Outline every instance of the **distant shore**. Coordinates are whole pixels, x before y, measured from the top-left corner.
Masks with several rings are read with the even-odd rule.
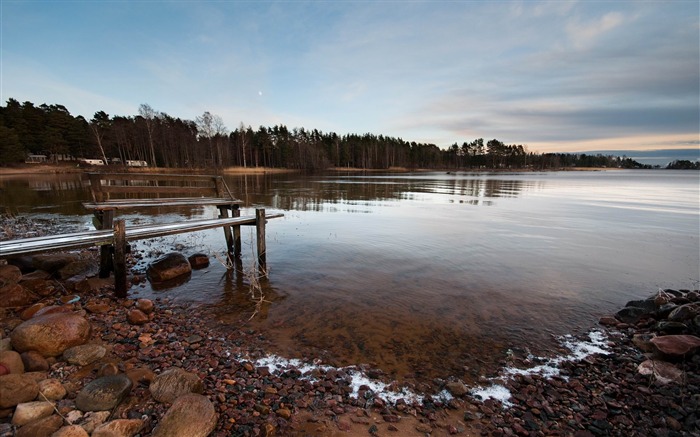
[[[290,173],[302,171],[297,169],[262,167],[227,167],[222,169],[186,168],[166,168],[162,167],[156,168],[149,167],[143,168],[126,168],[119,166],[109,166],[79,167],[73,164],[21,164],[16,166],[0,167],[0,176],[34,174],[69,174],[99,171],[145,173],[205,174],[213,173],[234,174],[259,174]],[[414,169],[403,167],[391,167],[387,169],[367,169],[351,167],[329,167],[324,171],[343,172],[370,172],[374,173],[383,172],[405,173],[410,172],[435,172],[458,173],[491,172],[506,172],[573,171],[603,171],[622,170],[617,168],[577,167],[569,167],[543,170],[535,169],[494,169],[490,168],[472,169]]]

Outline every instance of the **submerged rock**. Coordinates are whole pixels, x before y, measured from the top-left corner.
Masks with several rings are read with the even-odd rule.
[[[169,281],[185,276],[190,275],[192,269],[187,259],[181,253],[169,253],[157,259],[150,264],[147,269],[147,275],[150,280],[157,283]]]

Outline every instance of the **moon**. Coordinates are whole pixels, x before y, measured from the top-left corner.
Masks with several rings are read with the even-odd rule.
[[[258,91],[258,95],[261,96],[263,95],[263,92],[262,91]]]

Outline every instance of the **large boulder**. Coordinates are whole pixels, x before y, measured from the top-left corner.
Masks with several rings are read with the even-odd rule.
[[[74,313],[53,313],[34,317],[22,323],[13,330],[10,336],[12,345],[15,350],[22,352],[33,350],[38,352],[45,357],[53,357],[61,355],[67,348],[83,344],[89,339],[91,330],[90,323],[83,317]]]
[[[214,430],[217,421],[217,417],[214,406],[205,396],[198,394],[188,394],[178,398],[168,410],[158,425],[153,432],[152,437],[206,437]]]
[[[128,394],[131,390],[133,385],[130,379],[124,374],[105,376],[94,380],[85,386],[78,394],[75,400],[76,407],[82,411],[105,411],[110,410],[117,406]]]
[[[0,409],[10,408],[22,403],[31,401],[35,399],[39,392],[39,386],[32,374],[11,374],[0,376]]]
[[[53,253],[51,254],[43,254],[35,255],[32,260],[32,264],[35,269],[53,273],[64,267],[72,262],[78,261],[80,259],[79,255],[66,253]]]
[[[170,281],[183,276],[189,276],[192,269],[187,259],[181,253],[171,253],[164,255],[149,264],[147,271],[147,275],[151,282],[157,282],[155,283]]]
[[[160,402],[172,403],[180,396],[190,393],[202,393],[204,389],[203,383],[197,375],[188,372],[180,368],[171,368],[156,376],[150,384],[149,389],[154,399]]]
[[[699,350],[700,350],[700,338],[692,335],[668,335],[664,336],[658,336],[650,340],[656,351],[663,357],[674,359],[680,359],[689,358]]]

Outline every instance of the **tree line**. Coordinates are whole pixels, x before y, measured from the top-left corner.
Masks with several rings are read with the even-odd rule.
[[[111,115],[98,110],[89,121],[80,115],[74,117],[63,105],[35,105],[10,98],[5,106],[0,106],[0,166],[22,162],[30,155],[47,155],[51,160],[85,158],[100,159],[106,162],[146,161],[150,166],[181,168],[221,168],[233,166],[285,168],[305,170],[317,170],[333,166],[369,169],[386,169],[394,167],[440,169],[521,168],[544,169],[567,167],[608,167],[647,168],[630,158],[598,155],[529,152],[525,145],[508,145],[496,139],[486,141],[479,139],[443,149],[432,143],[409,142],[399,138],[368,133],[341,135],[302,128],[290,129],[283,125],[254,129],[241,123],[234,131],[229,131],[220,116],[205,112],[193,120],[183,120],[155,110],[149,104],[140,104],[137,116]]]

